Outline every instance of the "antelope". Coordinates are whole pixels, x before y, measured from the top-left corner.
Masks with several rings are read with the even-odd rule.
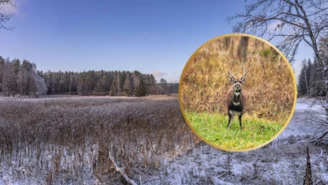
[[[244,73],[240,79],[238,79],[234,76],[230,70],[229,71],[229,82],[232,84],[227,94],[227,96],[226,100],[229,120],[228,123],[228,129],[229,129],[232,122],[235,114],[237,114],[239,119],[240,128],[241,130],[243,129],[242,124],[242,117],[244,113],[244,109],[246,101],[246,97],[245,93],[242,89],[242,84],[245,83],[246,77],[246,71],[244,68]]]

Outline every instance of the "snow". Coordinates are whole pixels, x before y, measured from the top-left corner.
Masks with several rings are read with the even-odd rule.
[[[299,99],[297,103],[294,115],[286,129],[271,143],[259,149],[252,151],[240,153],[232,153],[224,152],[202,143],[186,155],[179,157],[168,163],[166,167],[170,172],[165,182],[168,184],[302,184],[305,171],[306,157],[305,152],[306,146],[310,146],[312,169],[314,182],[319,183],[327,184],[328,180],[328,154],[327,147],[314,146],[308,143],[306,139],[316,127],[312,124],[306,122],[307,113],[305,112],[313,109],[324,114],[319,103],[311,107],[312,100]],[[198,174],[205,170],[205,174],[196,176],[193,174]],[[230,154],[231,161],[227,160]],[[184,177],[181,180],[180,176]]]
[[[138,184],[141,180],[143,185],[164,184],[224,184],[228,185],[235,184],[302,184],[305,171],[306,158],[305,151],[308,145],[310,150],[313,179],[316,184],[328,184],[328,147],[323,145],[315,146],[306,141],[317,126],[306,121],[310,112],[322,115],[326,114],[318,101],[311,107],[312,100],[299,98],[297,103],[294,115],[287,127],[278,137],[269,144],[256,150],[239,153],[230,153],[216,149],[202,142],[187,152],[162,159],[156,158],[162,161],[157,169],[136,164],[133,170],[139,173],[132,177]],[[83,147],[79,147],[72,145],[63,146],[53,145],[49,143],[42,143],[38,146],[20,144],[16,151],[9,153],[0,150],[0,185],[15,184],[45,184],[50,174],[55,171],[56,156],[60,153],[59,163],[61,168],[60,172],[54,179],[53,184],[106,184],[105,178],[99,178],[94,165],[98,158],[99,144],[90,140],[86,140]],[[85,107],[81,107],[76,111],[87,110],[92,114],[97,112],[99,117],[105,117],[109,115],[126,115],[137,114],[137,116],[148,116],[139,110],[133,112],[131,108],[135,109],[139,106],[147,106],[140,99],[135,98],[139,105],[132,105],[128,102],[118,101],[110,97],[92,97],[86,98],[82,97],[52,97],[50,98],[31,99],[13,98],[0,98],[1,103],[7,101],[28,102],[50,104],[55,101],[65,101],[69,98],[71,102],[64,105],[71,106],[82,102]],[[72,122],[81,121],[80,117],[72,118]],[[100,104],[109,101],[110,98],[111,106]],[[6,122],[5,118],[0,117],[0,124]],[[180,146],[173,145],[177,150]],[[89,105],[99,104],[98,107]],[[155,110],[150,114],[157,114]],[[152,144],[155,149],[156,143]]]
[[[298,102],[296,105],[295,109],[297,110],[295,111],[303,111],[308,109],[309,108],[309,104],[306,102]]]

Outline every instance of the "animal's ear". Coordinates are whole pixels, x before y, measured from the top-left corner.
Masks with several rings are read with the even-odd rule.
[[[232,74],[230,70],[228,71],[229,73],[229,81],[230,83],[234,83],[236,81],[236,77]]]

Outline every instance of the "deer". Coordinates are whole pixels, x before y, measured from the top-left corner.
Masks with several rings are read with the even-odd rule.
[[[228,71],[229,73],[229,81],[231,85],[228,91],[226,99],[228,115],[229,118],[228,123],[228,129],[229,129],[235,115],[238,115],[240,127],[241,130],[243,130],[242,121],[242,117],[245,111],[246,96],[245,92],[242,87],[245,82],[246,78],[246,69],[244,69],[244,73],[240,79],[239,77],[239,79],[234,76],[230,70]]]

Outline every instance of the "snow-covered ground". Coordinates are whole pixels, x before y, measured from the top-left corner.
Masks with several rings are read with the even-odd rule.
[[[324,110],[321,106],[320,102],[316,102],[313,105],[314,101],[313,99],[298,98],[297,102],[293,116],[290,122],[285,129],[277,139],[280,139],[285,138],[291,136],[304,136],[313,133],[317,126],[317,125],[310,121],[311,114],[315,114],[317,116],[321,115],[322,116],[326,115]]]
[[[309,146],[311,158],[313,179],[314,184],[328,184],[328,145],[322,145],[316,146],[306,141],[317,127],[314,123],[307,122],[310,113],[324,115],[324,112],[318,102],[310,110],[311,101],[306,99],[298,99],[294,115],[285,130],[274,140],[269,144],[261,148],[252,151],[239,153],[230,153],[219,150],[201,142],[192,149],[173,158],[168,158],[162,159],[158,167],[144,166],[139,164],[134,166],[132,171],[139,173],[130,176],[133,180],[139,184],[147,185],[160,184],[166,185],[191,184],[208,184],[221,185],[228,184],[303,184],[303,178],[305,174],[306,160],[306,147]],[[13,184],[44,184],[54,178],[53,184],[107,184],[110,182],[117,184],[121,184],[119,180],[113,181],[109,180],[118,176],[112,175],[113,171],[104,171],[99,178],[95,172],[94,161],[99,161],[99,145],[86,142],[81,149],[72,145],[64,147],[44,143],[39,146],[29,146],[22,145],[21,152],[4,153],[0,150],[0,185]],[[105,99],[94,97],[96,98],[86,98],[85,105],[92,106],[100,104],[90,109],[91,113],[95,109],[109,109],[106,104],[102,105]],[[128,112],[128,109],[123,107],[118,106],[115,110],[119,112],[123,110]],[[0,101],[20,101],[22,100],[4,98]],[[32,100],[24,99],[24,101],[50,101],[45,97],[44,100]],[[81,97],[76,97],[71,103],[77,102],[81,101]],[[56,97],[52,97],[50,102],[57,101]],[[56,172],[56,165],[60,166],[60,171]],[[139,106],[131,104],[134,108]],[[153,119],[149,116],[149,120]]]
[[[252,151],[239,153],[230,153],[218,150],[204,143],[201,143],[185,155],[180,156],[169,162],[165,169],[166,176],[156,182],[149,182],[149,184],[213,184],[217,185],[248,184],[275,184],[280,185],[299,184],[303,184],[306,167],[306,147],[309,146],[311,158],[313,179],[314,184],[328,184],[328,147],[323,145],[319,146],[314,146],[306,140],[316,128],[316,124],[307,123],[308,114],[314,111],[317,114],[324,114],[320,104],[311,105],[312,100],[302,99],[298,99],[294,114],[290,122],[284,131],[271,143],[261,148]]]

